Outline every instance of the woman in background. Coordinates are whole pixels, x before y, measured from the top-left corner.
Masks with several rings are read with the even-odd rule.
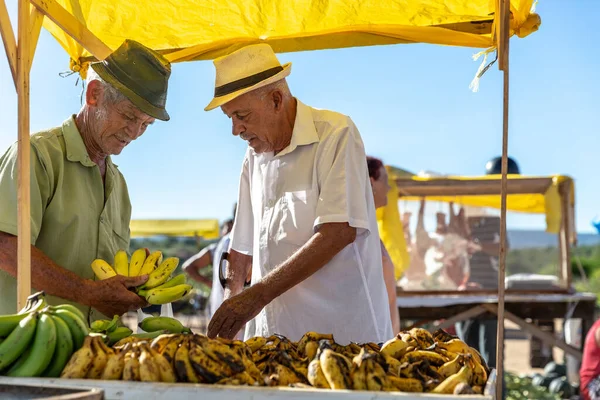
[[[367,163],[374,199],[375,208],[383,207],[387,205],[387,195],[390,189],[387,171],[382,161],[376,158],[367,156]],[[396,282],[394,269],[394,265],[382,241],[381,243],[382,259],[384,280],[388,294],[390,311],[392,323],[393,332],[397,334],[400,330],[400,321],[396,298]]]

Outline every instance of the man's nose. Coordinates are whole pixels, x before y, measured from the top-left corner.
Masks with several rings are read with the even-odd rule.
[[[246,131],[244,124],[237,122],[234,121],[232,125],[232,133],[234,136],[238,136]]]

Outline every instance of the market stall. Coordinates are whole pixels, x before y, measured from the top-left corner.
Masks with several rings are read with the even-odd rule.
[[[577,318],[582,318],[582,338],[593,323],[596,295],[573,292],[571,272],[571,246],[576,244],[574,221],[574,185],[572,179],[564,176],[534,177],[510,175],[507,188],[507,209],[516,212],[538,213],[546,216],[547,232],[558,234],[559,254],[558,285],[552,288],[541,289],[530,288],[506,289],[506,309],[505,318],[550,346],[556,346],[580,360],[582,356],[582,349],[577,349],[554,337],[525,319],[542,320]],[[466,291],[430,290],[398,290],[398,306],[404,319],[415,320],[420,324],[429,321],[444,320],[436,328],[452,326],[456,322],[477,317],[487,313],[498,315],[498,296],[495,290],[473,289]],[[416,177],[396,179],[400,198],[406,200],[416,200],[422,198],[432,201],[451,201],[464,206],[489,207],[498,208],[500,203],[499,188],[500,178],[496,176],[432,178]]]
[[[169,1],[145,2],[142,8],[138,2],[106,0],[59,1],[55,0],[19,0],[17,41],[11,28],[4,0],[0,0],[0,29],[18,96],[19,130],[18,162],[19,166],[18,219],[18,308],[24,307],[31,288],[30,259],[30,218],[29,73],[42,24],[55,37],[70,56],[72,70],[85,76],[89,60],[103,59],[126,39],[134,39],[162,53],[172,62],[211,59],[247,44],[261,42],[269,43],[278,52],[417,42],[480,48],[486,56],[494,50],[498,56],[498,65],[504,76],[503,134],[502,151],[501,203],[502,226],[501,241],[505,242],[507,148],[508,136],[508,55],[510,35],[524,37],[538,29],[541,19],[532,10],[533,0],[502,0],[475,4],[465,0],[454,0],[450,8],[448,1],[438,0],[428,1],[426,10],[420,1],[403,2],[383,1],[375,3],[353,2],[351,8],[343,3],[323,7],[315,2],[293,1],[269,3],[242,0],[220,4],[195,0],[179,1],[176,7]],[[505,251],[502,251],[498,297],[498,317],[503,320],[504,306],[504,269]],[[351,398],[362,394],[328,392],[327,396]],[[484,59],[473,85],[489,67]],[[503,346],[503,331],[499,329],[498,350]],[[258,394],[241,389],[249,397],[257,398]],[[495,388],[497,395],[503,390],[501,384]],[[185,392],[185,386],[176,386]]]

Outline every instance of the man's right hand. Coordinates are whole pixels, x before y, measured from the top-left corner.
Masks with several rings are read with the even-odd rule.
[[[133,277],[126,277],[118,275],[111,278],[99,281],[90,281],[90,288],[87,304],[96,309],[106,316],[121,315],[129,311],[133,311],[147,306],[145,299],[128,289],[133,288],[141,285],[147,281],[148,275]]]

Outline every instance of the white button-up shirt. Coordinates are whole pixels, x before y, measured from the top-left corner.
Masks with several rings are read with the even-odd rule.
[[[346,222],[357,229],[356,240],[341,251],[326,265],[307,279],[272,301],[246,327],[245,337],[266,336],[277,333],[297,342],[306,331],[332,333],[337,343],[359,342],[383,342],[393,336],[387,295],[383,275],[381,250],[372,191],[369,180],[364,146],[357,128],[349,117],[333,112],[311,108],[298,101],[291,144],[275,156],[273,152],[257,154],[249,147],[243,163],[240,181],[238,208],[230,246],[238,252],[253,256],[252,283],[255,283],[284,262],[311,238],[321,224]]]

